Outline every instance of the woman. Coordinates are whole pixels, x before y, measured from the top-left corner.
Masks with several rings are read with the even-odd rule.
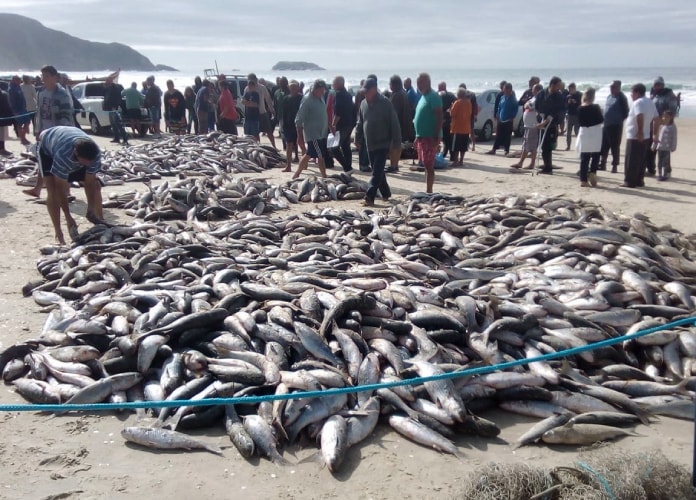
[[[219,121],[218,126],[219,130],[226,134],[237,135],[236,121],[238,120],[238,114],[236,110],[236,103],[229,89],[228,83],[225,81],[219,81],[220,95],[218,103],[219,110]]]
[[[577,136],[576,149],[580,154],[580,173],[581,187],[595,187],[597,184],[597,178],[596,173],[600,162],[603,128],[603,115],[601,107],[594,103],[595,95],[595,88],[589,88],[584,94],[582,98],[582,103],[578,110],[578,115],[579,131]]]
[[[197,136],[198,132],[198,121],[195,106],[195,101],[196,97],[195,93],[192,88],[189,86],[185,88],[184,96],[186,104],[186,108],[188,113],[187,132],[189,134],[191,133],[192,123],[193,125],[194,132]]]

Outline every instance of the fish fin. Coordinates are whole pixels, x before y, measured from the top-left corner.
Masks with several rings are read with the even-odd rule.
[[[455,457],[462,462],[466,461],[466,457],[464,453],[458,450],[454,453],[454,455]]]
[[[288,466],[292,464],[289,461],[279,454],[278,455],[271,459],[275,466]]]
[[[205,445],[205,450],[206,450],[214,454],[221,456],[223,456],[223,450],[220,448],[216,446],[212,445]]]
[[[301,464],[314,462],[318,463],[322,465],[322,469],[326,464],[322,458],[320,449],[314,453],[298,461],[297,464]]]

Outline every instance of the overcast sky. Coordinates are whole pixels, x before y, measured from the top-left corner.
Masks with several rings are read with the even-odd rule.
[[[331,70],[375,68],[431,70],[435,68],[545,68],[693,66],[696,37],[696,0],[586,0],[574,1],[522,0],[491,0],[476,2],[469,0],[350,0],[345,2],[304,0],[254,0],[242,3],[232,0],[191,0],[187,2],[151,0],[0,0],[0,11],[32,17],[46,26],[86,40],[124,43],[145,54],[153,63],[173,66],[181,70],[196,71],[213,66],[216,59],[221,69],[267,70],[279,60],[306,60]]]

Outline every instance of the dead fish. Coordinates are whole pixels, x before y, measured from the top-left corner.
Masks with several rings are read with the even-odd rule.
[[[590,424],[567,424],[560,427],[557,427],[546,432],[542,435],[542,441],[548,444],[554,444],[584,446],[590,445],[598,442],[612,440],[620,437],[631,436],[639,436],[636,433],[619,428],[604,425]]]
[[[121,431],[121,435],[126,441],[150,448],[163,450],[180,449],[190,450],[201,449],[222,456],[222,449],[199,441],[179,432],[160,428],[138,427],[126,427]]]

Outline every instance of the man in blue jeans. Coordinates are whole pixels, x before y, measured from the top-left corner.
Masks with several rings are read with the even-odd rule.
[[[124,145],[128,145],[128,135],[123,124],[120,113],[121,109],[123,86],[114,82],[112,77],[108,77],[104,83],[104,96],[102,106],[104,111],[108,111],[109,115],[109,122],[115,138],[110,142],[118,143],[122,140]]]
[[[363,89],[365,97],[360,106],[355,140],[357,147],[366,149],[372,170],[372,174],[363,204],[365,206],[373,206],[378,189],[384,200],[388,200],[392,195],[386,179],[385,167],[390,149],[400,147],[401,143],[401,132],[397,115],[390,101],[379,92],[376,79],[368,78],[365,82]]]

